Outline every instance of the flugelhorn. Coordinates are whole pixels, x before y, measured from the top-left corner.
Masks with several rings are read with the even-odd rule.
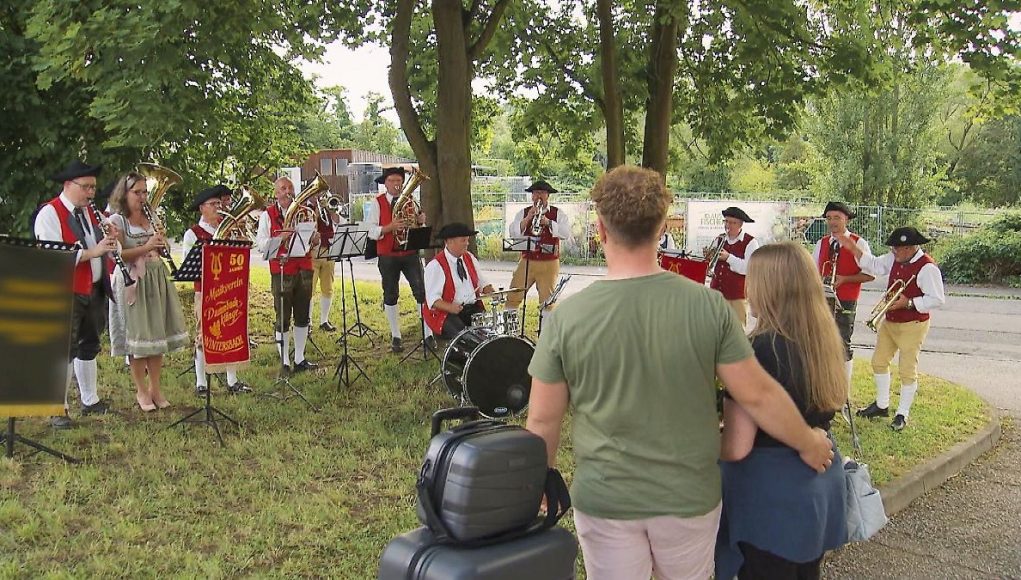
[[[414,200],[413,191],[423,182],[430,178],[417,168],[412,168],[410,177],[406,183],[400,195],[395,201],[391,209],[391,221],[399,221],[417,224],[417,217],[421,210],[420,205]],[[406,251],[409,239],[410,225],[405,225],[393,231],[395,249]]]
[[[166,230],[162,214],[162,209],[160,205],[165,195],[170,188],[183,182],[181,176],[168,168],[152,163],[140,163],[137,168],[137,172],[147,179],[147,187],[152,181],[152,186],[149,190],[147,199],[142,205],[142,210],[146,218],[158,234],[165,238]],[[159,251],[160,256],[167,261],[172,274],[176,274],[177,268],[169,249],[165,244]]]
[[[897,280],[891,284],[882,298],[876,305],[871,312],[866,324],[867,327],[874,332],[878,332],[878,327],[882,322],[886,314],[895,301],[902,296],[907,287],[915,280],[916,276],[912,275],[906,282],[903,280]]]
[[[121,273],[125,287],[133,285],[136,281],[131,277],[130,272],[119,251],[115,250],[110,254]],[[88,203],[90,210],[93,214],[93,216],[99,224],[105,236],[110,236],[110,231],[109,225],[103,220],[103,215],[95,204],[94,200],[90,199]]]

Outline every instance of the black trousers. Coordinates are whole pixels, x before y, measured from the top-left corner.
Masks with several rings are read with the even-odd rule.
[[[465,305],[460,313],[456,315],[449,313],[444,322],[441,334],[440,336],[445,339],[453,339],[468,326],[471,324],[471,318],[473,314],[483,312],[484,308],[481,304],[476,303]]]
[[[738,574],[738,580],[819,580],[822,557],[806,563],[798,563],[789,561],[767,551],[759,549],[744,542],[739,542],[739,547],[745,560]]]
[[[94,360],[101,350],[100,337],[106,325],[108,317],[108,301],[102,282],[98,282],[92,285],[91,295],[87,296],[75,294],[73,298],[69,359],[77,358],[84,361]]]
[[[856,312],[856,301],[840,301],[840,309],[834,316],[839,333],[844,343],[845,349],[845,360],[852,360],[853,356],[853,352],[851,346],[851,342]],[[832,308],[833,304],[832,300],[826,301]]]
[[[424,269],[417,253],[408,256],[379,256],[377,264],[382,280],[382,286],[385,305],[392,306],[397,304],[399,297],[399,277],[403,273],[410,286],[417,303],[425,303],[424,278]]]
[[[271,283],[275,315],[274,328],[275,332],[285,332],[290,329],[291,320],[293,312],[294,325],[298,327],[308,327],[310,323],[310,303],[312,296],[312,282],[313,272],[308,270],[300,270],[295,274],[291,275],[283,274],[271,274]]]

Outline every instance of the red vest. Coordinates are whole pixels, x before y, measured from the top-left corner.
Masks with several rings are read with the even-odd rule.
[[[300,270],[312,270],[312,261],[307,252],[306,255],[301,257],[292,257],[287,260],[283,268],[283,274],[288,275],[294,275]],[[270,233],[271,237],[277,236],[283,229],[283,215],[279,205],[275,203],[265,208],[270,220]],[[278,258],[270,259],[270,268],[271,274],[281,274],[281,264]],[[288,252],[288,248],[289,244],[282,244],[276,256],[285,256]]]
[[[710,287],[721,292],[727,300],[745,299],[745,275],[735,273],[725,261],[719,260],[716,266]],[[747,246],[754,237],[745,233],[742,239],[733,244],[724,240],[723,249],[738,258],[745,258],[745,253]]]
[[[539,242],[540,246],[553,246],[553,253],[544,253],[537,249],[533,251],[523,253],[525,258],[529,260],[544,261],[555,260],[559,258],[559,246],[560,240],[552,234],[551,223],[542,227],[539,238]],[[552,222],[557,220],[558,215],[558,208],[549,205],[547,212],[543,215]]]
[[[900,263],[895,261],[889,275],[888,288],[897,280],[901,280],[905,282],[914,275],[915,277],[907,286],[902,295],[910,299],[921,297],[923,293],[917,283],[917,276],[925,265],[936,263],[928,255],[924,254],[913,263]],[[931,316],[927,313],[922,313],[912,309],[900,309],[886,312],[886,320],[892,322],[926,321]]]
[[[317,217],[317,225],[316,227],[320,237],[320,243],[323,248],[328,248],[332,240],[334,233],[334,226],[332,222],[328,220],[324,221],[321,215]]]
[[[214,239],[212,235],[198,224],[196,224],[189,229],[195,235],[198,240],[207,241]],[[202,292],[201,278],[194,281],[194,290],[198,293]]]
[[[444,251],[435,256],[433,260],[438,262],[444,273],[445,279],[444,286],[441,297],[445,302],[452,302],[455,295],[455,287],[452,273]],[[427,305],[422,306],[425,322],[434,333],[438,335],[442,333],[443,325],[449,313],[445,311],[432,308]],[[479,281],[475,262],[469,253],[464,253],[463,258],[468,276],[474,288],[478,287]]]
[[[395,239],[393,232],[385,233],[376,243],[378,256],[406,256],[414,254],[418,252],[412,250],[399,251],[394,249]],[[392,223],[392,210],[387,193],[379,194],[376,199],[379,211],[379,226],[383,227]]]
[[[90,260],[82,260],[76,265],[73,275],[73,290],[76,295],[92,296],[93,276]],[[81,242],[73,232],[70,226],[70,220],[75,219],[68,210],[58,196],[49,202],[56,212],[61,228],[62,242],[73,244]],[[94,231],[98,231],[99,225],[97,219],[88,208],[82,208]],[[85,249],[84,244],[81,245]]]
[[[862,273],[851,251],[840,247],[838,251],[836,271],[839,276],[848,276]],[[829,262],[832,258],[830,254],[831,235],[826,235],[820,240],[821,245],[818,266],[820,272],[823,276],[825,281],[829,280],[831,274]],[[844,283],[837,288],[836,294],[840,301],[858,301],[861,290],[861,283]],[[850,237],[855,243],[859,240],[859,236],[850,232]]]

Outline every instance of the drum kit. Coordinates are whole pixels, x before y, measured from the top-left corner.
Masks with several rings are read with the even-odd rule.
[[[523,291],[515,288],[491,293],[486,296],[490,302],[486,311],[473,315],[472,324],[455,337],[446,350],[441,364],[441,375],[450,394],[462,404],[477,407],[483,416],[494,419],[510,418],[526,410],[530,392],[531,378],[527,370],[535,348],[531,341],[520,335],[521,323],[518,310],[506,311],[505,307],[507,294]]]

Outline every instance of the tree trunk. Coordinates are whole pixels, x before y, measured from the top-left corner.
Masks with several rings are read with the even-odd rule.
[[[659,1],[657,5],[651,32],[651,40],[648,82],[649,94],[646,114],[642,166],[658,171],[665,179],[668,162],[670,129],[672,125],[673,95],[674,78],[678,60],[677,48],[678,36],[678,20],[664,1]]]
[[[432,176],[439,190],[438,214],[428,214],[435,229],[456,220],[474,226],[471,197],[471,161],[470,142],[473,68],[468,53],[469,45],[461,0],[433,0],[432,9],[437,39],[438,68],[436,114],[436,175]]]
[[[601,69],[603,96],[603,110],[606,127],[607,153],[607,171],[626,162],[626,148],[624,134],[623,106],[618,75],[616,48],[611,0],[597,0],[597,13],[599,24]]]

